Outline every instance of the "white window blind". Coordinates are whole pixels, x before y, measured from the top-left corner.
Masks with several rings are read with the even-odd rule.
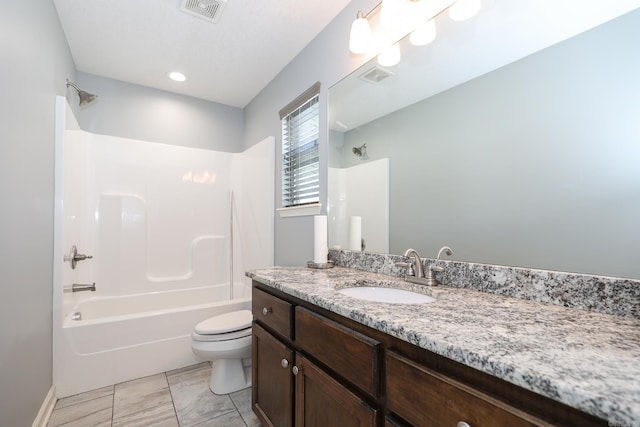
[[[320,83],[316,84],[310,88],[280,111],[280,115],[282,123],[282,150],[283,156],[282,199],[283,207],[297,206],[319,202],[319,95]]]

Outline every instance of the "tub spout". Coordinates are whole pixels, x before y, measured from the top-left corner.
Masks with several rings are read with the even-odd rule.
[[[90,284],[72,284],[72,292],[86,291],[90,291],[92,292],[96,291],[95,281],[94,283]]]

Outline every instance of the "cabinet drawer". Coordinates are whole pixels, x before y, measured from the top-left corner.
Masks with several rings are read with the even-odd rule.
[[[254,287],[252,293],[252,311],[255,319],[284,337],[292,340],[292,310],[293,306],[289,303],[283,300]]]
[[[379,395],[378,379],[379,375],[380,346],[379,342],[301,307],[295,307],[296,344],[303,350],[363,391],[375,397]]]
[[[386,369],[386,392],[388,409],[416,426],[455,426],[462,421],[473,427],[491,426],[492,427],[547,426],[550,425],[504,403],[443,375],[429,369],[392,352],[387,352],[385,357]]]

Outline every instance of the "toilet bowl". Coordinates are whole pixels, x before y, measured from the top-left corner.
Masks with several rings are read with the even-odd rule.
[[[251,352],[252,336],[251,323],[253,318],[250,310],[240,310],[213,317],[197,324],[192,333],[192,350],[195,355],[202,359],[213,362],[209,388],[216,394],[228,394],[251,386]]]

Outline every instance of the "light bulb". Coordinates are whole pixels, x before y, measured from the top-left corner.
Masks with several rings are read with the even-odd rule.
[[[432,18],[430,20],[422,24],[411,33],[409,39],[412,44],[416,46],[421,46],[426,45],[430,43],[435,40],[436,36],[436,27],[435,22]]]
[[[457,0],[449,9],[449,16],[452,20],[457,21],[462,21],[470,19],[478,13],[481,7],[481,0]]]
[[[400,44],[396,43],[384,49],[378,56],[377,59],[378,64],[382,66],[393,66],[399,63],[401,58],[401,54],[399,45]]]
[[[406,15],[406,8],[405,10],[404,0],[383,0],[381,5],[380,18],[380,24],[383,29],[388,30],[395,30],[400,29],[405,25]]]
[[[183,74],[179,72],[173,72],[169,73],[169,78],[175,81],[179,82],[183,82],[186,80],[186,76]]]
[[[358,12],[357,18],[354,21],[351,28],[349,46],[350,51],[355,54],[363,54],[368,52],[371,41],[371,29],[368,20],[363,16],[362,12]]]

